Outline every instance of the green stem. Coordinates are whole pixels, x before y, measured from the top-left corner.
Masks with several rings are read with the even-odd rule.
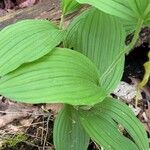
[[[143,19],[139,19],[137,24],[135,32],[133,38],[131,42],[126,48],[126,53],[128,54],[135,45],[139,37],[139,34],[141,30],[143,23]]]
[[[61,18],[59,28],[62,29],[64,28],[64,15],[62,13]]]

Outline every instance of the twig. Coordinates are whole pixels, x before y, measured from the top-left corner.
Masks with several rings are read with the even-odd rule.
[[[47,120],[47,124],[46,133],[43,145],[43,150],[45,150],[46,143],[48,135],[49,127],[49,123],[51,116],[52,115],[49,115]]]

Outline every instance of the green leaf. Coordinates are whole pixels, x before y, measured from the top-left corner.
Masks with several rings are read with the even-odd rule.
[[[128,2],[129,0],[119,1],[121,0],[106,0],[108,1],[104,0],[75,0],[78,2],[82,4],[86,4],[85,3],[93,6],[104,12],[109,14],[112,15],[119,17],[123,19],[129,20],[133,20],[135,17],[131,8],[130,7]],[[130,0],[131,1],[133,0]]]
[[[87,150],[87,149],[89,142],[89,137],[82,126],[79,120],[79,118],[76,111],[75,111],[73,107],[69,106],[65,106],[61,112],[60,111],[55,121],[54,125],[54,129],[53,133],[55,149],[58,150]]]
[[[145,22],[145,26],[150,27],[150,18]]]
[[[5,96],[13,100],[16,100],[21,102],[32,103],[66,103],[74,105],[92,105],[101,101],[104,99],[106,94],[99,84],[98,75],[97,70],[93,63],[86,57],[78,52],[67,49],[59,48],[55,48],[52,52],[38,60],[34,62],[23,65],[19,68],[12,72],[6,75],[0,79],[0,94]]]
[[[140,17],[142,20],[142,17],[144,21],[146,18],[147,12],[145,12],[147,8],[150,3],[150,0],[128,0],[129,6],[132,10],[134,12],[133,16],[135,13],[139,19]],[[148,10],[146,11],[150,12],[150,10]]]
[[[126,34],[127,36],[132,33],[134,33],[134,32],[136,28],[136,24],[133,24],[133,22],[129,22],[125,20],[120,20],[123,22],[124,28],[126,32]]]
[[[12,25],[8,26],[1,31],[0,32],[0,76],[2,76],[8,73],[9,72],[14,70],[24,63],[31,62],[43,56],[49,52],[60,43],[63,39],[63,32],[59,30],[56,26],[49,21],[45,20],[24,20],[26,21],[21,21]]]
[[[146,11],[145,9],[145,13],[144,11],[146,17],[144,18],[146,18],[144,24],[146,26],[150,27],[150,3],[149,1],[149,6],[148,4]]]
[[[134,116],[134,114],[129,107],[124,104],[118,100],[110,98],[107,99],[105,99],[104,105],[98,105],[102,107],[99,107],[99,109],[103,109],[106,112],[111,111],[107,114],[111,117],[117,122],[125,127],[125,128],[131,136],[137,145],[140,150],[148,150],[148,146],[149,147],[147,135],[143,126],[139,120]],[[111,106],[110,104],[111,102]]]
[[[110,98],[106,98],[104,101],[94,106],[89,112],[85,111],[81,111],[80,113],[81,117],[81,122],[87,132],[92,138],[94,140],[99,144],[103,146],[106,150],[108,149],[119,150],[148,150],[149,148],[148,139],[145,131],[143,126],[130,109],[130,108],[121,102],[115,99]],[[131,137],[130,140],[123,136],[119,130],[118,127],[117,123],[125,128],[125,130],[129,133]]]
[[[80,4],[74,0],[61,0],[61,5],[63,14],[66,15],[71,13],[79,9],[80,8]]]
[[[108,93],[113,91],[116,87],[118,84],[121,78],[123,73],[124,59],[124,49],[125,43],[124,45],[126,35],[124,29],[122,25],[116,18],[106,14],[96,9],[90,9],[77,17],[73,21],[69,26],[67,31],[67,35],[65,41],[65,46],[73,49],[78,50],[92,60],[96,65],[99,71],[100,82],[108,92]]]
[[[75,0],[78,2],[83,4],[86,3],[91,5],[111,15],[113,15],[121,18],[132,22],[137,22],[139,18],[141,18],[146,19],[144,13],[147,7],[150,3],[150,0],[123,0],[125,1],[117,0],[85,0]]]

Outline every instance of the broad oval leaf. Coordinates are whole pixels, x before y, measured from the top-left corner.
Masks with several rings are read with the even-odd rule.
[[[76,111],[75,111],[73,107],[69,106],[65,106],[61,112],[60,111],[54,123],[54,127],[53,136],[55,148],[57,150],[87,150],[87,146],[88,148],[90,138],[85,131],[81,124],[78,116]]]
[[[26,21],[21,21],[12,25],[9,26],[0,31],[0,76],[2,76],[15,69],[24,63],[31,62],[43,56],[49,52],[60,43],[63,39],[63,31],[61,31],[53,24],[49,21],[45,20],[24,20]]]
[[[86,3],[91,5],[101,10],[102,11],[111,15],[113,15],[126,20],[130,22],[127,23],[133,22],[135,24],[137,23],[139,18],[143,19],[144,22],[147,18],[147,16],[145,12],[146,9],[149,13],[150,12],[147,8],[150,3],[150,0],[75,0],[78,2],[82,4]]]
[[[101,10],[101,11],[105,11],[104,12],[109,14],[112,15],[119,17],[123,19],[129,20],[133,19],[132,20],[136,17],[133,16],[133,12],[131,8],[129,6],[128,0],[121,1],[119,0],[106,0],[108,1],[104,0],[75,0],[78,2],[83,4],[85,3],[93,6]]]
[[[125,43],[124,45],[126,35],[123,27],[121,23],[113,17],[104,13],[103,12],[96,9],[90,9],[82,14],[76,18],[74,20],[69,26],[65,42],[66,47],[72,48],[76,50],[78,50],[92,60],[96,65],[99,71],[100,82],[107,91],[108,93],[113,91],[114,89],[118,84],[122,76],[124,64],[124,49]]]
[[[62,13],[65,15],[69,14],[79,9],[80,8],[80,4],[74,0],[61,0]]]
[[[94,106],[89,112],[85,111],[81,111],[81,121],[83,125],[88,133],[97,143],[102,145],[107,150],[107,149],[122,150],[148,150],[149,148],[148,139],[145,131],[143,126],[140,122],[135,116],[128,106],[127,106],[121,102],[115,99],[110,98],[106,98],[104,101]],[[116,123],[117,123],[123,127],[124,127],[126,131],[130,134],[131,138],[131,140],[128,139],[121,134]]]
[[[100,111],[101,110],[105,110],[102,112],[107,115],[105,116],[109,116],[114,120],[123,126],[133,139],[137,146],[138,146],[139,150],[148,150],[149,148],[148,140],[146,131],[145,130],[143,126],[140,121],[136,118],[134,114],[129,107],[124,104],[120,101],[115,99],[110,98],[106,98],[104,104],[103,102],[101,106],[100,103],[98,107]]]
[[[102,115],[102,114],[100,115],[96,113],[91,112],[91,114],[86,116],[86,111],[83,116],[82,114],[81,121],[81,122],[84,127],[86,131],[92,139],[94,141],[106,150],[138,150],[138,149],[134,143],[129,140],[121,135],[121,134],[118,130],[117,125],[113,122],[111,118],[109,118],[105,119]],[[108,119],[110,120],[107,120]]]
[[[86,57],[78,52],[67,49],[56,48],[52,52],[38,60],[34,62],[23,65],[14,71],[6,75],[0,79],[0,94],[5,96],[13,100],[16,100],[21,102],[32,103],[66,103],[74,105],[91,105],[99,102],[103,100],[106,94],[99,84],[98,75],[97,69],[91,61]]]

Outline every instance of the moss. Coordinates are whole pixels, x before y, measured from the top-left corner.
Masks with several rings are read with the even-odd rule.
[[[14,147],[21,142],[23,142],[27,140],[27,136],[24,134],[19,134],[14,136],[10,138],[8,138],[6,139],[3,145],[3,147]]]

